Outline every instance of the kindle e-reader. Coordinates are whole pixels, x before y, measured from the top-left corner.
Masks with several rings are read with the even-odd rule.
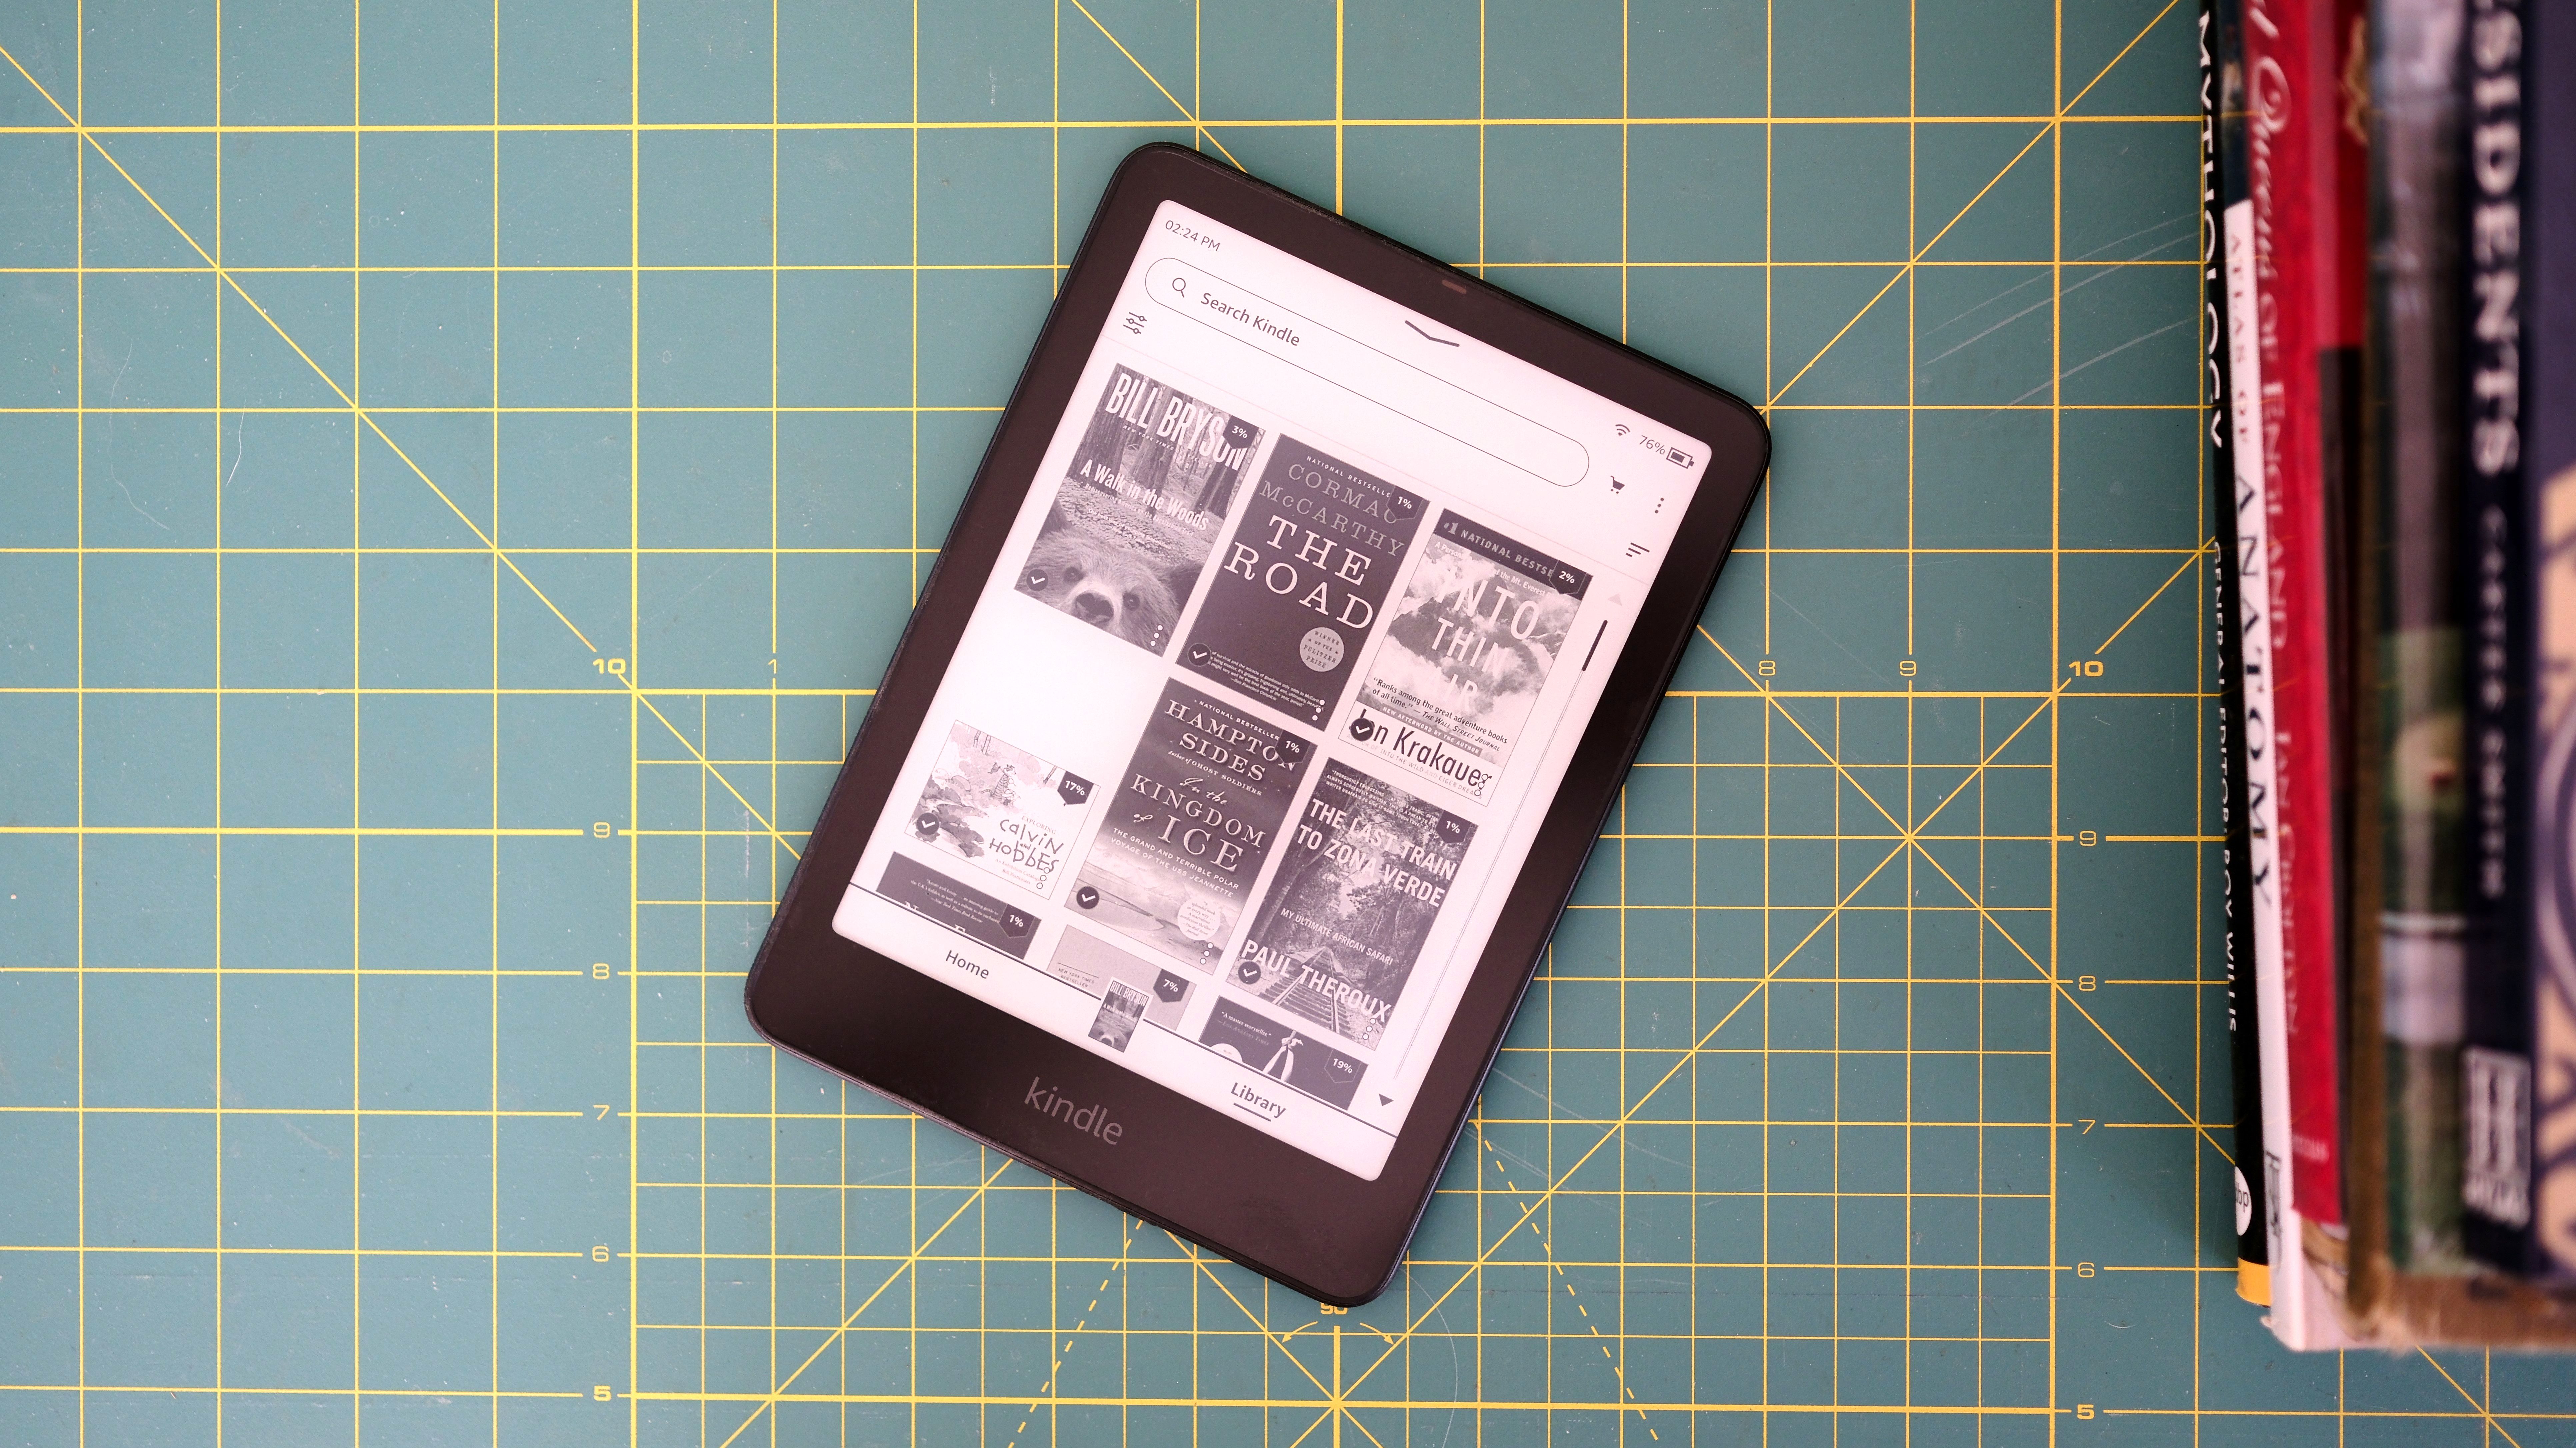
[[[769,1040],[1325,1303],[1358,1304],[1387,1285],[1694,628],[1767,462],[1767,431],[1745,403],[1560,317],[1188,150],[1155,144],[1126,158],[1108,188],[811,836],[747,982],[749,1017]]]

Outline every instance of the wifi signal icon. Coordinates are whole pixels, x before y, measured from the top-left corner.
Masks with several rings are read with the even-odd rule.
[[[1614,424],[1614,430],[1618,436],[1623,437],[1627,435],[1631,430],[1626,424]]]

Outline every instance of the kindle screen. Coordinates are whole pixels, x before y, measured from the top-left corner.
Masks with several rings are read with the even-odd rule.
[[[1378,1175],[1706,464],[1704,444],[1174,202],[1159,209],[833,919],[837,932],[1365,1179]],[[1032,1107],[1073,1113],[1032,1078]]]

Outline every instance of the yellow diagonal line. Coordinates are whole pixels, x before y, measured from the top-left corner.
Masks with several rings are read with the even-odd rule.
[[[1286,1448],[1298,1448],[1327,1422],[1333,1421],[1336,1415],[1334,1409],[1330,1407],[1321,1413],[1294,1439],[1288,1444]]]
[[[1347,1402],[1335,1397],[1324,1412],[1288,1446],[1296,1448],[1327,1423],[1338,1420],[1346,1422],[1378,1448],[1384,1448],[1383,1443],[1374,1436],[1357,1417]]]
[[[1794,715],[1701,624],[1696,631],[1758,692],[1868,803],[1901,832],[1907,843],[1917,843],[1924,830],[1981,775],[1986,768],[2065,693],[2071,680],[2055,680],[2037,708],[1980,759],[1947,795],[1913,826],[1902,825]],[[2097,655],[2106,650],[2119,634],[2208,551],[2211,545],[2205,542],[2093,652]]]
[[[2515,1448],[2520,1448],[2519,1443],[2501,1423],[2487,1405],[2480,1403],[2425,1349],[2419,1345],[2417,1351],[2463,1398],[2487,1426]]]
[[[240,284],[102,145],[3,45],[0,54],[65,120],[75,134],[111,166],[236,295],[240,297],[340,399],[445,504],[476,538],[521,580],[590,651],[599,652],[587,638],[482,530],[356,402]]]
[[[2051,985],[2053,992],[2090,1024],[2174,1110],[2177,1116],[2233,1165],[2233,1156],[2211,1136],[2207,1128],[2131,1054],[2129,1050],[2078,1001],[2055,972],[2038,961],[2026,947],[1927,850],[1918,841],[1915,851],[1961,894],[1962,898]]]
[[[1838,917],[1840,911],[1906,850],[1900,841],[1885,858],[1821,915],[1818,921],[1800,941],[1767,968],[1740,1000],[1684,1051],[1662,1077],[1644,1091],[1563,1174],[1541,1191],[1513,1224],[1497,1235],[1493,1245],[1488,1247],[1394,1339],[1386,1351],[1352,1380],[1345,1393],[1356,1387],[1400,1349],[1443,1304],[1485,1265],[1507,1240],[1543,1206],[1611,1140],[1616,1139],[1663,1087],[1671,1082],[1731,1021],[1775,980],[1781,970]],[[1814,907],[1780,906],[1773,908],[1791,910]]]
[[[1243,1313],[1249,1323],[1328,1399],[1332,1397],[1332,1389],[1315,1376],[1287,1345],[1287,1339],[1276,1332],[1216,1275],[1207,1261],[1193,1244],[1167,1232],[1171,1239],[1198,1271]]]
[[[1920,836],[1949,805],[1966,794],[1967,789],[1998,756],[2062,697],[2068,681],[2056,680],[2045,699],[2029,715],[1979,760],[1962,781],[1917,823],[1910,827],[1898,824],[1902,837],[1898,850],[1911,847],[1945,879],[1963,899],[2052,984],[2052,988],[2109,1042],[2169,1104],[2173,1106],[2179,1118],[2190,1125],[2224,1157],[2234,1160],[2159,1081],[2056,980],[2053,972],[2038,962],[2016,937],[1935,858]],[[1799,721],[1774,699],[1771,705],[1849,781],[1851,777],[1844,765],[1830,754]],[[1745,679],[1759,689],[1761,684],[1702,625],[1698,631]],[[2197,550],[2148,600],[2149,605],[2203,554]],[[1893,824],[1895,819],[1854,779],[1853,787]],[[2131,616],[2132,621],[2148,604],[2143,604]],[[2102,648],[2107,648],[2111,640],[2107,638]],[[2122,630],[2114,630],[2112,640]]]
[[[1896,284],[1910,274],[1925,255],[1981,201],[2040,142],[2059,128],[2074,108],[2180,1],[2168,0],[2164,7],[2072,98],[2051,117],[2040,129],[1931,239],[1915,250],[1873,297],[1788,380],[1767,399],[1765,406],[1776,405],[1791,387],[1811,370]]]
[[[1974,898],[1965,888],[1932,854],[1920,837],[1921,830],[1952,802],[1964,795],[1967,787],[2023,731],[2054,703],[2065,687],[2061,680],[2051,691],[2049,698],[2044,702],[1976,765],[1958,787],[1925,816],[1921,824],[1911,829],[1899,826],[1904,833],[1898,847],[1899,853],[1909,846],[1936,870],[1970,906],[2047,979],[2057,994],[2063,998],[2117,1051],[2137,1070],[2143,1079],[2172,1105],[2180,1119],[2191,1126],[2224,1158],[2233,1163],[2232,1157],[2173,1095],[2128,1051],[2126,1047],[2065,990],[2064,986],[2046,967],[2041,965],[2008,929],[1988,911],[1982,902]],[[1798,722],[1783,710],[1782,715],[1796,727]],[[1814,742],[1812,735],[1808,735],[1810,744]],[[1839,762],[1835,762],[1837,770],[1841,769]],[[1717,642],[1711,637],[1710,641],[1714,646]],[[1725,653],[1722,644],[1717,646]]]
[[[1899,831],[1900,844],[1911,844],[1982,772],[2058,699],[2065,687],[2065,681],[2057,681],[2029,716],[1982,757],[1959,782],[1922,820],[1911,826],[1899,822],[1848,770],[1748,671],[1701,625],[1697,631],[1786,719],[1853,788]]]
[[[2216,1151],[2233,1166],[2234,1157],[2212,1137],[2204,1125],[2130,1053],[2128,1049],[2078,1002],[2051,970],[2040,963],[2007,927],[1989,912],[1982,901],[1975,898],[1930,851],[1920,838],[1921,829],[1964,792],[1969,781],[1963,780],[1959,789],[1943,799],[1908,838],[1908,842],[2004,939],[2050,982],[2055,993],[2074,1009],[2171,1105],[2181,1120],[2189,1125]],[[2178,579],[2206,554],[2210,544],[2205,541],[2093,652],[2098,655],[2109,647],[2111,643]],[[2057,680],[2051,689],[2049,699],[1986,757],[1968,777],[1971,781],[2042,712],[2065,691],[2068,680]]]
[[[2051,133],[2051,126],[2044,125],[1942,228],[1898,266],[1886,283],[1785,383],[1766,402],[1766,406],[1775,405],[1802,378],[1901,281],[1911,274],[1916,264],[1996,186],[2007,176],[2018,162]]]
[[[801,860],[801,853],[730,781],[674,723],[667,718],[632,679],[625,681],[635,701],[652,714],[710,775],[718,780],[769,837],[793,857]]]
[[[487,553],[516,577],[591,653],[600,652],[584,633],[487,533],[439,486],[377,422],[223,266],[133,177],[88,128],[76,120],[5,46],[0,46],[0,59],[5,59],[70,126],[70,130],[111,166],[228,288],[240,297],[386,447],[466,526]],[[797,859],[802,854],[643,694],[632,675],[613,675],[758,822],[763,832]]]
[[[1006,1158],[930,1233],[898,1262],[887,1278],[792,1371],[777,1386],[760,1399],[747,1419],[722,1441],[718,1448],[729,1448],[765,1412],[778,1404],[789,1385],[848,1332],[875,1301],[908,1271],[916,1267],[924,1252],[977,1201],[1012,1163]]]
[[[2166,591],[2208,553],[2212,547],[2212,541],[2204,541],[2169,577],[2116,628],[2093,652],[2098,657]]]
[[[1912,832],[1912,842],[1919,842],[1923,830],[1929,827],[1948,806],[1965,795],[1970,785],[2024,732],[2058,702],[2067,685],[2067,681],[2061,680],[2056,683],[2028,716],[1980,759],[1954,789],[1930,810]]]
[[[1360,1429],[1360,1438],[1367,1438],[1379,1448],[1386,1448],[1386,1443],[1378,1443],[1378,1434],[1371,1432],[1355,1413],[1350,1411],[1350,1405],[1340,1399],[1336,1399],[1306,1426],[1306,1433],[1300,1433],[1288,1441],[1288,1448],[1299,1448],[1297,1444],[1314,1437],[1314,1430],[1336,1420],[1340,1420]],[[1340,1440],[1340,1433],[1334,1433],[1334,1440]]]
[[[1610,1140],[1615,1138],[1643,1107],[1725,1028],[1741,1010],[1773,983],[1780,971],[1838,917],[1840,910],[1905,851],[1901,843],[1836,903],[1824,911],[1815,925],[1753,984],[1746,994],[1684,1052],[1672,1067],[1619,1118],[1609,1124],[1602,1137],[1524,1210],[1523,1215],[1504,1231],[1403,1332],[1390,1340],[1390,1348],[1352,1381],[1354,1388],[1408,1340],[1465,1282],[1482,1268],[1510,1237]],[[1786,906],[1779,909],[1813,908]]]
[[[1014,1430],[1007,1448],[1015,1448],[1019,1433],[1024,1432],[1037,1407],[1055,1392],[1063,1363],[1086,1328],[1089,1315],[1107,1293],[1109,1285],[1125,1267],[1134,1241],[1136,1221],[1125,1216],[1122,1211],[1122,1245],[1095,1293],[1093,1301],[1058,1348],[1036,1395],[1029,1401],[1020,1424]]]
[[[1611,1355],[1607,1340],[1576,1298],[1578,1311],[1610,1362],[1619,1390],[1647,1428],[1652,1439],[1660,1442],[1660,1436],[1625,1380],[1624,1369],[1619,1359]],[[1527,1226],[1538,1241],[1547,1264],[1564,1283],[1569,1297],[1575,1297],[1571,1279],[1554,1257],[1552,1246],[1533,1220]],[[1511,1177],[1500,1150],[1486,1136],[1479,1125],[1478,1144],[1493,1154],[1498,1174],[1509,1194],[1516,1199],[1522,1195]],[[1626,1337],[1623,1312],[1620,1335],[1623,1345]]]
[[[1994,926],[1998,933],[2031,963],[2062,997],[2100,1033],[2106,1041],[2128,1061],[2150,1085],[2172,1105],[2180,1118],[2194,1127],[2217,1150],[2233,1164],[2233,1159],[2192,1116],[2114,1036],[2064,989],[2062,982],[2058,982],[2047,968],[2041,965],[2007,928],[1988,911],[1982,902],[1974,898],[1965,888],[1932,854],[1921,838],[1921,831],[1932,823],[1935,818],[1953,802],[1965,794],[1968,786],[2025,730],[2054,704],[2066,686],[2061,680],[2052,689],[2048,698],[1974,766],[1956,789],[1946,796],[1914,828],[1899,827],[1903,834],[1898,845],[1898,853],[1910,847],[1935,869],[1986,922]],[[1783,710],[1781,714],[1797,728],[1797,721]],[[1840,771],[1841,765],[1836,761],[1836,768]],[[1717,642],[1711,637],[1710,641],[1714,646]],[[1717,645],[1723,655],[1723,645]],[[1808,735],[1810,744],[1816,742]],[[1734,662],[1729,654],[1730,663]]]
[[[1696,630],[1725,658],[1766,701],[1772,710],[1793,727],[1817,752],[1820,757],[1902,836],[1909,828],[1894,816],[1850,771],[1844,764],[1771,694],[1767,688],[1708,633],[1704,625],[1695,625]]]
[[[1159,92],[1189,121],[1195,133],[1203,137],[1240,170],[1245,169],[1187,106],[1182,103],[1084,4],[1082,0],[1070,0],[1074,6],[1137,70]]]
[[[2042,965],[2001,922],[1952,875],[1923,842],[1922,833],[1952,803],[1966,794],[1968,785],[2063,695],[2069,681],[2057,679],[2039,706],[1979,760],[1963,780],[1914,826],[1897,825],[1903,837],[1898,849],[1913,848],[1957,893],[2052,985],[2052,989],[2084,1018],[2199,1135],[2233,1165],[2233,1156],[2217,1143],[2204,1126],[2069,992],[2048,967]],[[1764,690],[1773,707],[1893,825],[1894,819],[1805,728],[1800,722]],[[2100,653],[2208,550],[2205,542],[2118,627],[2094,653]],[[1761,683],[1702,625],[1697,631],[1758,691]]]
[[[1651,1086],[1617,1119],[1612,1123],[1602,1137],[1537,1198],[1512,1226],[1496,1238],[1496,1245],[1482,1253],[1460,1277],[1458,1281],[1442,1292],[1414,1321],[1397,1340],[1397,1346],[1414,1334],[1442,1304],[1462,1286],[1468,1277],[1487,1262],[1503,1241],[1543,1205],[1611,1139],[1617,1136],[1653,1098],[1667,1084],[1678,1075],[1683,1066],[1704,1049],[1709,1041],[1733,1019],[1736,1014],[1775,979],[1778,973],[1782,969],[1837,916],[1840,911],[1896,859],[1903,855],[1910,848],[1930,859],[1928,852],[1917,837],[1921,828],[1927,825],[1952,802],[1966,793],[1966,780],[1960,787],[1944,798],[1924,819],[1921,824],[1911,829],[1898,825],[1901,835],[1885,858],[1836,902],[1809,932],[1776,963],[1769,966],[1762,977],[1747,994],[1728,1010],[1725,1016],[1692,1044],[1668,1071]],[[2058,700],[2065,687],[2064,681],[2057,681],[2043,700],[2027,717],[1981,758],[1970,772],[1968,778],[1972,780],[1987,767]],[[1763,690],[1765,697],[1809,742],[1817,747],[1819,754],[1835,767],[1846,779],[1850,778],[1846,768],[1818,743],[1793,716],[1789,714]],[[1734,659],[1729,651],[1702,627],[1699,631],[1703,637],[1749,680],[1753,677]],[[1969,903],[2015,946],[2016,950],[2022,950],[2019,944],[1991,915],[1981,903],[1970,898]],[[1380,1356],[1352,1382],[1354,1387],[1392,1355],[1395,1348],[1391,1346],[1387,1353]],[[1894,818],[1881,806],[1854,780],[1852,785],[1894,824]],[[2140,1066],[2139,1071],[2160,1094],[2166,1094],[2168,1101],[2173,1099]],[[2126,1057],[2127,1052],[2107,1031],[2103,1031],[2104,1037]],[[2191,1120],[2190,1113],[2182,1111],[2177,1102],[2176,1109],[2186,1122]],[[1957,881],[1942,870],[1944,876],[1955,888],[1959,888]],[[2076,1008],[2092,1022],[2090,1015],[2078,1004]],[[2093,1021],[2096,1031],[2102,1030],[2097,1020]],[[1942,869],[1936,859],[1933,863],[1936,870]],[[1969,898],[1962,888],[1962,898]],[[2021,951],[2027,959],[2029,952]],[[2133,1067],[2138,1064],[2131,1058]]]
[[[2108,61],[2057,113],[2056,119],[2061,121],[2071,115],[2075,107],[2150,33],[2159,22],[2176,7],[2178,0],[2168,0],[2167,4]]]

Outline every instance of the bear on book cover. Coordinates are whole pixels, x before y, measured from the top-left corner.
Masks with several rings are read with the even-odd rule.
[[[1015,584],[1020,593],[1159,655],[1167,643],[1230,510],[1239,479],[1262,435],[1253,425],[1123,366],[1116,367]]]
[[[1232,984],[1363,1047],[1377,1046],[1475,832],[1474,824],[1336,761],[1327,762],[1234,966]]]
[[[1335,706],[1426,510],[1423,499],[1283,434],[1261,476],[1254,496],[1226,549],[1180,658],[1185,667],[1308,724],[1320,725]]]

